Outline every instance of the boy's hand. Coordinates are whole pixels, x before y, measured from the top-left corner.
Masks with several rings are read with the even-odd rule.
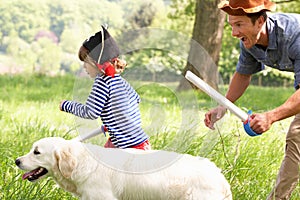
[[[62,100],[60,103],[59,107],[60,111],[62,111],[62,107],[63,103],[67,100]]]

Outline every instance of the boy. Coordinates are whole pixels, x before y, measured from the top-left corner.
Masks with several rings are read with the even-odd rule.
[[[100,117],[105,129],[109,134],[110,137],[105,145],[108,148],[136,148],[146,150],[151,149],[149,138],[142,128],[139,107],[140,97],[127,81],[122,78],[119,73],[123,71],[126,65],[126,62],[118,58],[120,51],[115,41],[110,35],[106,29],[102,25],[102,29],[83,43],[79,50],[79,59],[84,62],[84,68],[91,78],[94,78],[94,84],[85,104],[73,101],[63,100],[60,105],[60,110],[70,113],[82,118],[94,120]]]

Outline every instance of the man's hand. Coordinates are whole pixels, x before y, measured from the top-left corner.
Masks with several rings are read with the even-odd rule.
[[[251,129],[257,133],[261,133],[265,132],[269,130],[273,122],[270,119],[269,114],[267,113],[262,113],[260,114],[252,114],[251,116],[250,125]]]
[[[213,130],[215,129],[214,126],[215,122],[222,118],[225,114],[227,109],[226,108],[222,106],[219,106],[211,110],[205,114],[205,118],[204,122],[207,127]]]

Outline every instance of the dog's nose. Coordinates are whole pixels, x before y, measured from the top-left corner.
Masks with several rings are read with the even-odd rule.
[[[21,162],[18,158],[17,160],[16,158],[15,163],[18,167],[19,166]]]

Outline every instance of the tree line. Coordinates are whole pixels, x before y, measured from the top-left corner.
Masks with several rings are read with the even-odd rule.
[[[213,59],[214,64],[218,66],[217,71],[226,82],[234,70],[238,54],[238,40],[231,37],[230,27],[225,23],[220,25],[220,21],[203,19],[212,12],[217,12],[216,6],[219,0],[143,0],[139,1],[121,0],[87,0],[81,1],[59,0],[43,0],[36,2],[29,0],[13,0],[0,3],[0,73],[33,73],[54,75],[64,73],[76,73],[80,68],[81,64],[77,57],[77,51],[83,40],[93,33],[98,31],[101,24],[108,24],[110,33],[119,41],[122,48],[127,49],[125,56],[130,67],[135,68],[139,71],[145,70],[153,75],[166,71],[170,74],[180,74],[185,68],[190,51],[189,46],[191,38],[201,45],[206,46],[212,44],[203,44],[192,36],[196,34],[205,36],[209,27],[213,27],[214,23],[222,30],[222,37],[219,43],[220,52],[212,56],[214,50],[204,49]],[[278,11],[300,13],[299,1],[278,3]],[[260,75],[274,79],[283,76],[281,73],[277,74],[270,70]],[[204,5],[213,5],[212,9],[204,9]],[[291,79],[290,75],[284,75],[286,79]],[[207,38],[206,43],[215,41]],[[200,12],[202,17],[198,17]]]

